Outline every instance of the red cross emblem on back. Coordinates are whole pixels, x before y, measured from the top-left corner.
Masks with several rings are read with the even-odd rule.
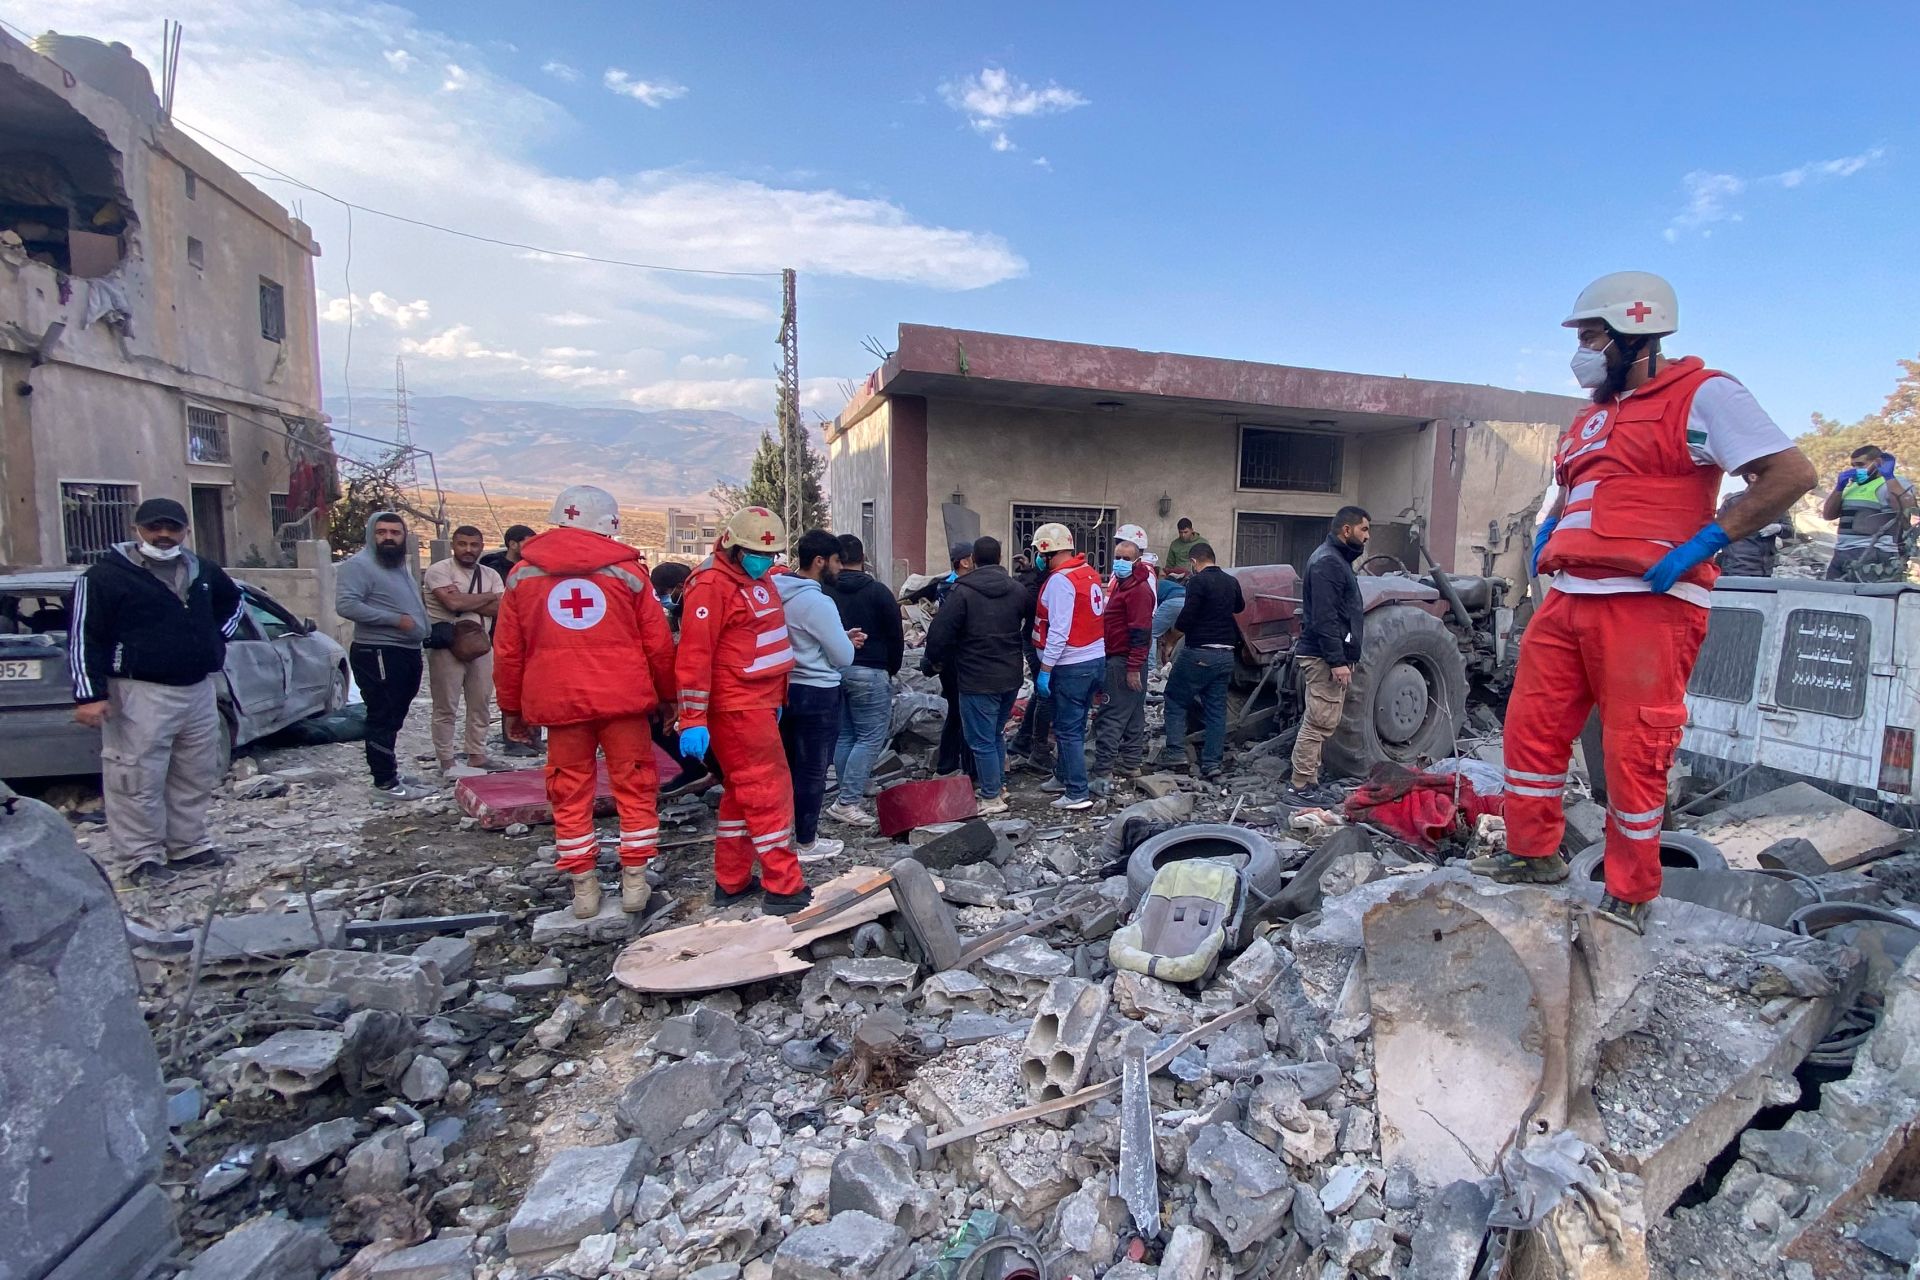
[[[599,584],[588,578],[572,578],[556,584],[547,598],[546,607],[550,619],[561,627],[571,631],[583,631],[594,627],[604,618],[607,611],[607,596]]]
[[[1643,323],[1653,308],[1643,302],[1637,301],[1627,309],[1626,314],[1636,323]]]

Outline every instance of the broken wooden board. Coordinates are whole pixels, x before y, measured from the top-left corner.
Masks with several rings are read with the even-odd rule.
[[[896,909],[887,872],[876,868],[855,868],[814,889],[814,905],[792,917],[763,915],[747,920],[713,919],[636,939],[615,960],[613,978],[634,990],[663,994],[690,994],[733,987],[808,970],[812,963],[796,954],[799,949],[820,938],[871,922]],[[839,910],[841,903],[865,893],[870,895]]]
[[[552,824],[552,811],[546,795],[544,766],[497,772],[459,779],[453,792],[463,814],[474,818],[483,830],[502,830],[516,823],[532,826]],[[594,813],[596,817],[614,816],[616,809],[605,760],[596,761]],[[678,762],[655,743],[654,760],[658,779],[670,779],[678,773]]]
[[[1692,828],[1694,833],[1716,844],[1732,868],[1758,870],[1758,854],[1778,841],[1797,837],[1809,840],[1830,867],[1840,867],[1860,853],[1899,841],[1904,832],[1802,781],[1782,787],[1708,815]]]

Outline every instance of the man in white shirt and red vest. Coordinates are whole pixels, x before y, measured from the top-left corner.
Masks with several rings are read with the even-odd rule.
[[[1508,852],[1473,861],[1471,869],[1505,883],[1551,883],[1565,879],[1563,798],[1572,744],[1596,705],[1604,734],[1608,802],[1601,915],[1639,933],[1661,884],[1660,844],[1669,769],[1687,720],[1686,687],[1704,637],[1718,551],[1781,517],[1817,481],[1814,468],[1739,382],[1691,357],[1668,360],[1659,340],[1678,329],[1676,296],[1667,281],[1646,272],[1618,272],[1599,278],[1582,292],[1565,324],[1579,333],[1572,369],[1593,399],[1561,437],[1553,462],[1557,495],[1534,540],[1535,567],[1550,589],[1525,632],[1504,732]],[[1726,473],[1749,476],[1746,492],[1716,520],[1718,490]]]
[[[1041,667],[1034,683],[1039,697],[1052,699],[1057,756],[1055,776],[1042,784],[1042,790],[1058,795],[1051,807],[1080,811],[1093,806],[1084,745],[1094,694],[1103,687],[1106,663],[1105,613],[1106,593],[1099,573],[1076,548],[1071,530],[1054,522],[1038,528],[1033,542],[1037,563],[1046,564],[1049,573],[1037,602],[1034,641]]]

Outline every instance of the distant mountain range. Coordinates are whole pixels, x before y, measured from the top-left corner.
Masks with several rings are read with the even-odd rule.
[[[678,410],[646,411],[614,406],[483,400],[454,396],[415,396],[409,402],[414,443],[432,452],[442,488],[475,493],[483,482],[490,493],[542,497],[572,483],[595,483],[627,502],[690,502],[703,498],[716,483],[741,483],[766,425],[727,411]]]

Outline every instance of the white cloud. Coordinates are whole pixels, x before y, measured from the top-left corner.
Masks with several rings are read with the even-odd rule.
[[[617,68],[608,68],[603,75],[603,86],[612,92],[632,98],[651,108],[658,108],[668,101],[684,97],[688,91],[686,87],[669,81],[652,82],[633,78],[627,71]]]
[[[747,358],[737,354],[713,356],[702,356],[689,354],[681,357],[677,367],[681,373],[689,376],[739,374],[747,368]]]
[[[1737,209],[1736,202],[1758,185],[1789,190],[1820,182],[1848,178],[1884,160],[1886,148],[1877,146],[1859,154],[1829,160],[1809,162],[1787,170],[1750,180],[1735,174],[1698,170],[1687,173],[1682,180],[1688,202],[1663,231],[1664,239],[1673,243],[1688,231],[1699,231],[1702,236],[1711,236],[1713,223],[1744,221],[1744,214]]]
[[[630,390],[626,398],[637,407],[644,409],[726,410],[754,417],[772,418],[775,402],[775,379],[768,378],[696,379],[673,379],[656,382]],[[802,378],[800,400],[802,409],[838,408],[841,403],[838,378]]]
[[[456,92],[464,90],[469,87],[472,78],[470,73],[460,65],[450,63],[445,66],[445,78],[441,86],[442,92]]]
[[[1051,82],[1040,88],[1012,77],[1004,68],[988,66],[975,75],[942,84],[939,89],[949,106],[965,115],[973,129],[989,137],[993,150],[1003,152],[1018,149],[1006,130],[1009,122],[1069,111],[1088,105],[1089,100],[1077,91]]]
[[[581,74],[579,70],[560,60],[550,60],[541,66],[541,71],[564,82],[571,83],[577,82],[581,78]]]
[[[415,62],[414,56],[408,51],[403,49],[384,50],[383,57],[392,70],[403,73],[411,69]]]
[[[798,174],[741,176],[664,159],[655,169],[556,167],[587,126],[543,93],[555,83],[531,64],[513,81],[493,51],[451,37],[408,9],[367,0],[176,0],[172,11],[196,34],[184,50],[177,121],[238,169],[261,168],[222,148],[228,143],[304,181],[371,207],[520,244],[666,266],[775,274],[742,278],[667,274],[543,255],[524,261],[515,251],[357,212],[350,228],[338,204],[283,183],[255,180],[271,198],[298,201],[324,252],[312,265],[331,323],[322,326],[323,379],[329,411],[346,428],[347,374],[365,427],[386,431],[375,391],[390,389],[393,357],[404,352],[416,391],[509,398],[619,398],[661,382],[736,377],[768,367],[755,360],[737,370],[725,358],[734,352],[773,354],[781,267],[801,272],[802,306],[848,280],[963,291],[1022,276],[1027,265],[998,235],[939,224],[886,197],[847,193]],[[22,0],[12,21],[75,29],[125,44],[155,66],[158,29],[139,0]],[[442,93],[447,67],[462,69],[464,89]],[[400,76],[386,53],[405,51],[412,74]],[[346,365],[346,318],[355,319],[350,370]],[[680,369],[684,354],[715,363]],[[845,374],[808,360],[807,373]],[[860,304],[891,306],[870,290]],[[811,351],[827,350],[818,330]]]
[[[369,316],[388,321],[399,330],[408,330],[431,315],[430,303],[425,299],[403,302],[381,291],[376,291],[364,298],[359,295],[326,297],[319,319],[328,323],[345,324],[351,316],[357,322],[363,322]]]
[[[541,352],[542,357],[551,360],[577,360],[595,357],[598,353],[594,350],[565,346],[543,348]]]

